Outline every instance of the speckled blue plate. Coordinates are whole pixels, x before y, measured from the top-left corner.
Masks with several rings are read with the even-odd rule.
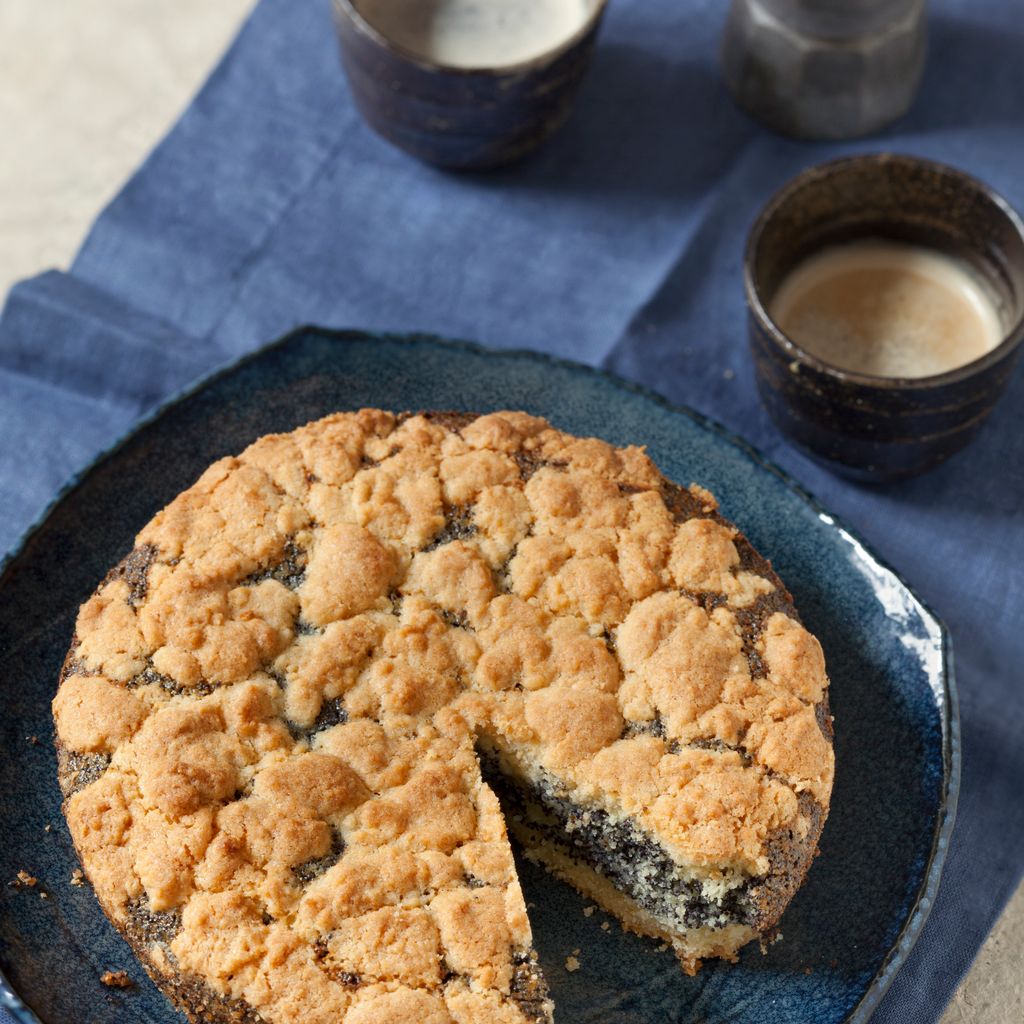
[[[643,442],[665,474],[679,482],[700,481],[719,497],[723,510],[773,562],[826,651],[836,726],[837,781],[819,858],[782,921],[784,939],[765,954],[748,947],[736,965],[712,963],[691,979],[652,942],[602,927],[604,914],[583,915],[584,900],[528,863],[520,866],[536,941],[557,1005],[558,1024],[820,1024],[866,1020],[913,944],[931,907],[954,815],[959,765],[958,730],[948,640],[942,626],[892,570],[755,451],[706,420],[593,370],[527,353],[496,353],[422,337],[402,338],[303,329],[214,376],[149,419],[68,488],[7,563],[0,580],[0,663],[3,667],[0,779],[0,880],[7,882],[22,868],[41,880],[38,889],[0,888],[0,966],[10,985],[0,984],[0,1003],[24,1024],[169,1024],[184,1021],[153,987],[101,912],[90,890],[68,884],[77,861],[59,809],[49,707],[78,605],[128,549],[137,530],[212,461],[271,431],[284,431],[332,411],[370,405],[396,409],[523,409],[546,416],[569,432],[598,435],[613,443]],[[98,979],[109,968],[125,968],[137,984],[132,990],[107,990]],[[565,971],[566,956],[579,947],[580,970]]]

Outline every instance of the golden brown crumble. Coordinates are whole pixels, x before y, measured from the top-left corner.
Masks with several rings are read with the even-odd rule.
[[[114,971],[107,970],[101,977],[99,981],[106,986],[116,988],[129,988],[133,986],[133,982],[126,972],[122,970]]]
[[[329,417],[288,434],[263,437],[238,456],[219,460],[140,532],[134,555],[82,606],[65,677],[53,704],[71,834],[103,909],[134,942],[157,976],[193,978],[251,1021],[364,1024],[523,1024],[526,1012],[513,996],[531,933],[498,801],[481,779],[473,742],[480,736],[559,781],[569,793],[627,815],[693,869],[768,875],[774,837],[810,833],[806,799],[827,809],[833,774],[832,744],[815,716],[828,686],[822,654],[770,570],[751,566],[745,542],[702,488],[672,491],[642,449],[571,437],[522,412],[455,419],[364,410]]]

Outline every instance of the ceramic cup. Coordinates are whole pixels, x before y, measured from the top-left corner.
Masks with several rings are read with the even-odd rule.
[[[358,107],[369,124],[390,142],[425,162],[452,169],[481,169],[507,164],[529,153],[554,133],[566,120],[590,60],[607,0],[586,0],[587,18],[573,35],[527,61],[509,66],[471,68],[448,66],[410,52],[383,36],[360,12],[360,0],[332,0],[344,66]]]
[[[759,391],[770,415],[786,436],[812,457],[845,476],[877,481],[913,476],[939,464],[970,443],[1004,391],[1024,337],[1024,225],[1006,201],[986,185],[951,167],[909,156],[882,153],[845,158],[810,168],[787,184],[770,200],[749,233],[744,264],[750,340]],[[995,301],[1004,332],[1003,342],[975,361],[936,376],[906,379],[870,376],[836,368],[803,350],[782,332],[767,313],[779,286],[794,266],[826,246],[867,238],[899,241],[936,248],[969,264]]]

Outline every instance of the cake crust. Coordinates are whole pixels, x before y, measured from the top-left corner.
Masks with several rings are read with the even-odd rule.
[[[834,767],[824,659],[768,562],[724,519],[708,491],[667,482],[642,450],[573,437],[523,413],[399,415],[363,409],[259,440],[238,457],[220,460],[139,533],[135,547],[82,607],[54,703],[59,773],[71,835],[101,904],[162,990],[196,1022],[398,1024],[538,1024],[551,1014],[497,798],[481,776],[476,750],[482,743],[532,778],[555,780],[564,799],[650,839],[658,858],[723,906],[744,906],[707,955],[731,956],[740,942],[770,933],[809,869],[827,813]],[[661,936],[666,928],[636,903],[630,925]],[[676,948],[688,969],[699,959],[680,937]]]

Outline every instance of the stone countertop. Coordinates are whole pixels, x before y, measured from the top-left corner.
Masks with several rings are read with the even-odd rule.
[[[0,297],[17,280],[51,266],[66,267],[94,218],[183,109],[237,29],[254,0],[178,0],[170,5],[144,0],[45,0],[4,0],[0,7],[0,122],[5,136],[0,172]],[[972,970],[943,1017],[942,1024],[1019,1024],[1024,1018],[1024,890],[1022,886],[981,951]]]

